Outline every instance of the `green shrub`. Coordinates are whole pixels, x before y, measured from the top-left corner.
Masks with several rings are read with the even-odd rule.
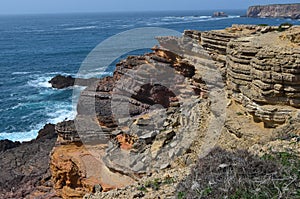
[[[258,26],[270,26],[267,24],[258,24]]]
[[[288,29],[293,26],[293,24],[287,23],[284,23],[280,24],[279,28],[277,30],[280,32],[284,31]]]

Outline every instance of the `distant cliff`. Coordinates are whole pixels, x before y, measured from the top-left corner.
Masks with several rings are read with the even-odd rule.
[[[299,3],[297,4],[277,4],[271,5],[257,6],[253,6],[249,7],[247,14],[248,17],[262,17],[281,18],[285,18],[300,19],[300,5]]]

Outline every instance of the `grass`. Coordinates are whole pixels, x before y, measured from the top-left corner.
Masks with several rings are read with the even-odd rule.
[[[184,199],[186,194],[185,192],[178,192],[177,197],[179,199]]]
[[[163,179],[157,178],[156,178],[153,180],[146,181],[144,184],[139,187],[138,186],[138,190],[145,192],[146,192],[150,191],[147,189],[151,189],[156,191],[160,189],[161,189],[162,186],[165,185],[173,184],[175,182],[173,178],[171,177],[167,177]]]
[[[264,26],[262,27],[269,26],[268,24],[267,24],[258,24],[258,26]]]
[[[236,199],[259,199],[280,198],[293,199],[300,198],[300,160],[298,156],[290,152],[283,152],[266,155],[261,158],[252,155],[245,151],[229,152],[216,147],[208,156],[207,156],[199,160],[195,167],[193,169],[191,175],[187,177],[184,181],[179,184],[177,188],[178,192],[178,198],[214,198],[219,199],[223,198]],[[193,190],[190,188],[196,182],[200,186]],[[186,193],[183,195],[179,193]]]

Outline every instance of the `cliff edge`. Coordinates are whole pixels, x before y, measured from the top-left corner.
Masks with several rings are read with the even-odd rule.
[[[275,18],[283,18],[300,19],[300,4],[275,4],[273,5],[261,5],[253,6],[249,7],[247,14],[247,17],[262,17],[262,18],[266,17]]]

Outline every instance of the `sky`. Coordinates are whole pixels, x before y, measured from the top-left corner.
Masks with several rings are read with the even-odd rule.
[[[0,14],[29,14],[52,13],[75,13],[79,12],[83,13],[88,12],[101,12],[132,11],[151,11],[174,10],[215,10],[238,9],[246,9],[252,5],[259,5],[281,3],[300,3],[299,0],[146,0],[148,1],[142,0],[0,0]]]

